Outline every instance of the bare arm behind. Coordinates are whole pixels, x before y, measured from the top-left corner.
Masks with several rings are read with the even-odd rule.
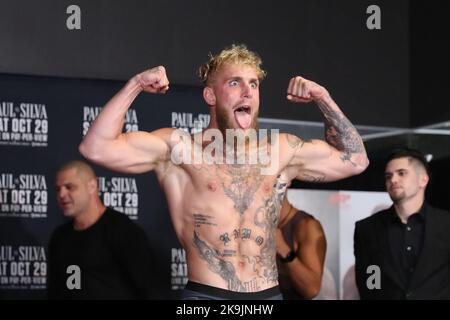
[[[122,133],[125,114],[137,96],[143,91],[154,93],[166,93],[169,84],[164,67],[159,66],[143,72],[133,77],[104,107],[95,120],[79,147],[81,154],[91,161],[113,170],[129,173],[140,173],[155,169],[158,163],[170,159],[170,135],[173,129],[169,128],[158,130],[150,133],[141,131],[137,132]]]
[[[316,83],[300,77],[291,78],[288,89],[288,100],[297,103],[315,102],[325,117],[325,141],[317,140],[305,141],[293,135],[285,135],[285,145],[287,149],[293,152],[289,165],[297,169],[292,171],[297,179],[312,182],[324,182],[337,180],[358,174],[365,170],[369,163],[363,142],[359,134],[356,129],[346,117],[338,106],[333,100],[326,89]]]
[[[277,229],[277,251],[279,255],[285,257],[291,249],[297,252],[296,258],[291,262],[284,264],[285,269],[294,288],[301,296],[307,299],[312,299],[320,292],[326,249],[326,239],[321,225],[315,218],[307,216],[297,226],[294,235],[294,248],[290,248],[283,237],[280,229]]]

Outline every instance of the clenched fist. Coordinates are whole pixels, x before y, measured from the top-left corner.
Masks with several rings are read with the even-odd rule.
[[[137,75],[136,78],[143,91],[151,93],[165,93],[169,88],[169,81],[167,77],[165,68],[163,66],[159,66],[145,71]]]
[[[321,100],[322,99],[329,95],[328,91],[323,87],[312,81],[306,79],[299,76],[291,78],[287,91],[287,99],[293,102],[300,103],[307,103],[313,101]]]

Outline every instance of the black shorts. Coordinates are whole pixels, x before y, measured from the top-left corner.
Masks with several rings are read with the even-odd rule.
[[[282,300],[282,296],[278,286],[273,287],[262,291],[245,293],[232,291],[223,289],[190,281],[189,280],[185,288],[181,293],[181,299],[184,300]]]

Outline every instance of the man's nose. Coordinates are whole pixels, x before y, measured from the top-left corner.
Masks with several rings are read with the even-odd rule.
[[[252,93],[250,84],[243,83],[242,88],[242,96],[246,98],[250,98],[252,97]]]
[[[57,195],[58,199],[62,199],[67,193],[62,187],[61,189],[57,191]]]
[[[392,184],[396,184],[398,181],[398,177],[397,175],[393,175],[390,179],[390,183]]]

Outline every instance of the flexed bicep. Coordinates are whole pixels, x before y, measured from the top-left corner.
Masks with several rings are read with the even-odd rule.
[[[285,141],[285,148],[291,149],[292,155],[289,160],[288,171],[291,177],[306,182],[321,183],[335,181],[353,175],[355,171],[354,165],[349,161],[343,159],[343,153],[324,141],[315,139],[311,140],[304,140],[293,135],[286,135]]]
[[[160,162],[170,160],[170,134],[175,129],[169,128],[163,128],[150,133],[141,131],[126,133],[120,135],[106,146],[102,148],[101,154],[97,157],[91,157],[90,160],[109,169],[126,173],[141,173],[153,170]]]

